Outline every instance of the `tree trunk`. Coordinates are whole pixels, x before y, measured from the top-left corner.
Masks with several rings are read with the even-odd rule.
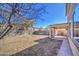
[[[1,39],[11,30],[12,26],[10,22],[11,16],[12,18],[12,14],[11,12],[9,19],[8,20],[8,24],[6,28],[4,29],[0,35],[0,39]]]
[[[1,39],[11,30],[12,26],[7,26],[3,31],[0,36],[0,40]]]

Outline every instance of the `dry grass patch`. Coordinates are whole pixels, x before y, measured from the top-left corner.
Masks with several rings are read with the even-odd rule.
[[[9,37],[5,37],[5,38],[0,40],[0,55],[11,55],[25,49],[30,47],[36,44],[38,44],[38,42],[35,42],[33,41],[39,38],[43,37],[44,36],[40,36],[40,37],[35,35],[29,36],[27,36],[23,35],[25,36],[21,36]]]

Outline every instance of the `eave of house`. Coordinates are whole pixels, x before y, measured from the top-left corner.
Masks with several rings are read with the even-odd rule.
[[[66,12],[67,20],[72,20],[75,9],[77,5],[77,3],[66,3]]]
[[[66,16],[68,16],[69,12],[69,3],[66,3]]]

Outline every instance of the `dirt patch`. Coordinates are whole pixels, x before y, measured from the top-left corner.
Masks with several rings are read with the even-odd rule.
[[[35,40],[33,41],[37,42],[39,43],[31,47],[17,53],[12,56],[56,56],[59,50],[62,43],[62,40],[58,40],[54,39],[52,40],[47,37],[41,39]]]

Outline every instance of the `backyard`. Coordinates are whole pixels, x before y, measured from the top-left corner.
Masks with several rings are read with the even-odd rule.
[[[37,56],[35,55],[40,56],[47,56],[45,55],[49,56],[52,56],[57,55],[58,52],[60,48],[62,41],[63,40],[58,40],[52,39],[52,40],[47,37],[49,36],[45,35],[30,35],[32,36],[28,35],[27,36],[25,35],[21,35],[19,36],[17,35],[13,37],[11,36],[7,37],[7,36],[0,40],[0,55],[5,55],[3,56],[8,55],[17,55],[18,56],[22,55],[25,56],[23,55],[30,56]]]
[[[0,56],[66,56],[79,55],[79,49],[78,51],[79,45],[79,20],[78,20],[79,18],[73,19],[76,17],[73,15],[77,14],[79,10],[79,4],[78,5],[78,7],[76,7],[77,5],[78,4],[70,4],[64,3],[58,4],[54,3],[56,4],[51,3],[49,4],[43,3],[45,4],[37,3],[8,3],[4,4],[5,3],[1,4],[0,5]],[[77,9],[78,11],[75,11],[75,6]]]

